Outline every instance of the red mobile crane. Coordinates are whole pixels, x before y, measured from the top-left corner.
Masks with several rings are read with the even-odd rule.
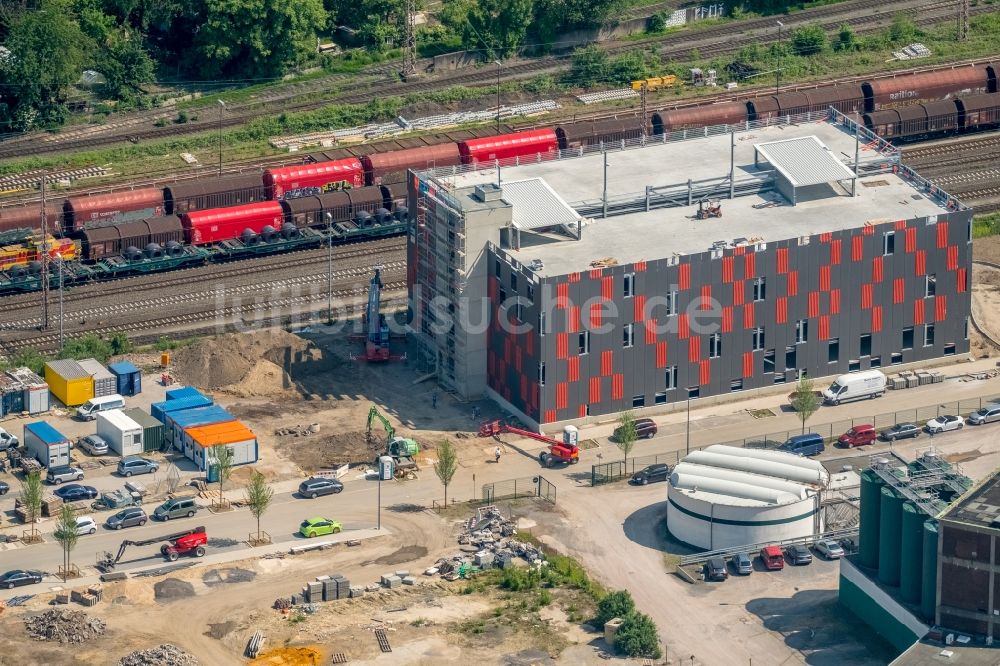
[[[109,572],[113,570],[123,556],[128,546],[142,546],[162,542],[169,542],[169,546],[165,543],[161,546],[160,551],[164,558],[171,562],[176,561],[181,554],[189,554],[195,557],[201,557],[205,555],[205,547],[208,539],[205,527],[197,527],[188,530],[143,540],[126,540],[122,542],[116,556],[114,556],[109,552],[105,552],[98,557],[97,566],[102,571]]]
[[[551,467],[558,463],[575,464],[579,462],[579,448],[574,437],[570,439],[566,437],[562,440],[555,439],[526,429],[520,428],[503,423],[499,420],[481,423],[479,437],[495,437],[505,433],[509,433],[531,438],[549,445],[548,449],[539,453],[539,462],[545,467]]]

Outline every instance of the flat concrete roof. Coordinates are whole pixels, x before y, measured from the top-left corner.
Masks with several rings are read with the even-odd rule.
[[[1000,661],[1000,648],[996,648],[981,646],[966,646],[955,644],[948,646],[933,642],[921,641],[914,644],[892,662],[889,666],[938,666],[950,664],[956,666],[996,666]]]
[[[536,273],[541,277],[562,275],[589,269],[591,261],[612,257],[620,264],[709,251],[716,241],[732,242],[736,239],[767,242],[863,226],[864,222],[882,222],[946,213],[947,209],[890,171],[859,179],[856,197],[851,197],[849,189],[837,183],[798,188],[798,203],[794,207],[775,190],[721,200],[722,218],[695,219],[698,195],[691,206],[646,210],[600,218],[604,173],[602,153],[500,168],[500,183],[542,177],[552,190],[585,217],[581,240],[572,240],[562,235],[521,234],[522,248],[510,253],[524,265],[540,259],[544,267]],[[644,196],[648,185],[687,202],[687,180],[722,183],[729,175],[731,141],[734,145],[736,185],[757,181],[774,167],[766,163],[754,167],[754,145],[784,139],[815,136],[843,163],[854,162],[855,137],[838,125],[823,120],[798,126],[773,126],[736,133],[734,142],[728,134],[658,144],[654,136],[646,146],[607,153],[607,187],[609,207]],[[435,177],[445,190],[468,188],[482,182],[497,182],[497,169],[485,167],[477,171]],[[860,163],[888,163],[888,159],[862,146]]]
[[[944,519],[974,525],[978,527],[1000,530],[1000,470],[997,470],[967,493],[957,502],[950,507],[942,517]]]

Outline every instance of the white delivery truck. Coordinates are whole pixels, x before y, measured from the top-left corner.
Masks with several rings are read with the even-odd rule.
[[[825,403],[835,405],[854,400],[879,397],[885,392],[887,381],[885,376],[880,370],[868,370],[841,375],[835,379],[832,385],[822,393]]]

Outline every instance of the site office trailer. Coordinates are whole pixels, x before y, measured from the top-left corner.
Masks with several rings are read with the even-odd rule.
[[[160,451],[163,447],[164,441],[164,437],[163,433],[164,427],[162,423],[139,408],[131,408],[123,410],[123,413],[142,427],[143,429],[142,439],[144,452]]]
[[[83,404],[94,397],[94,386],[93,377],[76,361],[67,359],[51,361],[45,364],[45,380],[53,394],[67,407],[76,407]]]
[[[120,410],[111,410],[97,414],[96,434],[106,441],[110,450],[123,457],[141,455],[144,451],[143,438],[144,430],[142,426]]]
[[[259,455],[257,438],[252,431],[240,422],[234,421],[189,428],[185,429],[185,440],[189,437],[192,443],[190,459],[197,464],[200,470],[206,471],[216,458],[213,450],[225,445],[233,452],[233,465],[253,464],[258,460]]]
[[[816,378],[966,353],[969,333],[972,211],[964,210],[941,215],[889,222],[833,232],[590,270],[540,279],[526,267],[508,261],[503,250],[490,249],[488,288],[492,319],[487,335],[488,387],[534,424],[550,424],[740,391],[796,381],[801,372]],[[520,308],[509,305],[512,295],[524,299]]]
[[[167,412],[164,425],[167,439],[177,448],[183,450],[185,456],[191,458],[192,454],[191,448],[192,444],[190,439],[184,440],[184,429],[234,421],[236,418],[219,405],[208,406],[168,413]]]
[[[173,399],[169,399],[165,401],[151,404],[150,412],[152,417],[165,424],[168,414],[185,410],[208,406],[214,404],[212,400],[199,394],[200,395]],[[164,435],[169,440],[169,432],[165,432]]]
[[[24,428],[24,444],[27,451],[45,467],[56,467],[70,464],[70,455],[71,441],[47,423],[39,421],[26,424]]]

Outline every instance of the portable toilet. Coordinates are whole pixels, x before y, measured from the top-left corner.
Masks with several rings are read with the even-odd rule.
[[[142,390],[141,383],[141,372],[133,363],[126,361],[121,361],[108,366],[109,371],[116,377],[117,389],[117,393],[123,396],[132,396],[140,394]]]
[[[79,365],[90,374],[94,382],[94,397],[103,397],[117,394],[117,379],[104,365],[94,358],[79,360]]]
[[[77,407],[94,397],[94,381],[92,376],[75,360],[64,359],[51,361],[45,364],[45,380],[53,394],[67,407]]]

